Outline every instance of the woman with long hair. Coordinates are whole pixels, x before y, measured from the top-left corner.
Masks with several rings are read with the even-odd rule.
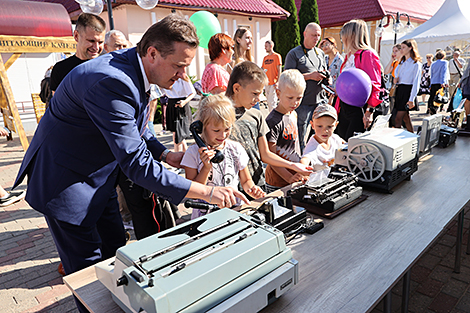
[[[340,68],[342,64],[344,59],[339,52],[337,48],[336,40],[332,37],[327,37],[320,42],[319,46],[323,51],[326,55],[325,59],[327,63],[327,68],[330,74],[332,82],[331,86],[335,89],[336,80],[340,73]]]
[[[396,128],[401,128],[402,122],[404,121],[406,128],[409,132],[413,132],[413,128],[409,114],[410,109],[414,108],[420,82],[422,64],[421,63],[421,58],[419,54],[416,41],[412,39],[408,39],[401,43],[401,54],[402,56],[399,64],[395,70],[395,76],[394,81],[397,85],[395,100],[395,107],[397,111],[394,124]]]
[[[230,75],[225,68],[227,64],[231,62],[234,51],[234,40],[229,36],[223,33],[218,33],[211,37],[208,44],[209,55],[211,62],[206,65],[201,80],[202,91],[205,93],[218,94],[224,93],[227,87]]]
[[[253,39],[251,31],[245,27],[239,27],[236,31],[233,37],[234,42],[235,40],[233,61],[231,63],[229,69],[229,73],[234,66],[244,61],[253,61],[251,54],[251,48],[253,44]]]
[[[372,89],[371,94],[366,102],[362,107],[353,106],[345,103],[340,100],[336,102],[336,107],[339,112],[339,123],[336,132],[340,137],[347,141],[356,132],[363,132],[371,125],[375,108],[383,101],[380,99],[381,81],[381,66],[379,58],[377,54],[370,44],[369,34],[367,24],[362,20],[352,20],[344,24],[340,33],[346,54],[345,59],[341,68],[341,72],[350,68],[357,68],[362,70],[370,77],[372,84]]]

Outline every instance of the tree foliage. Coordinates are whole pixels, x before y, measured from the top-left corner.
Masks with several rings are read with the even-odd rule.
[[[319,21],[317,0],[302,0],[301,5],[301,7],[299,11],[299,24],[300,32],[302,35],[305,28],[309,23],[314,22],[320,25]]]
[[[293,48],[300,45],[300,34],[298,22],[297,9],[294,0],[275,0],[276,3],[287,11],[292,14],[285,20],[272,22],[273,40],[275,44],[274,50],[280,54],[284,61],[288,52]]]

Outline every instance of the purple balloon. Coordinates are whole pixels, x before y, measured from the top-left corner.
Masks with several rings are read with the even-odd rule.
[[[364,106],[369,98],[372,90],[372,85],[370,77],[363,70],[355,68],[350,68],[343,71],[338,77],[336,83],[336,91],[339,97],[343,102],[353,106],[360,107]]]

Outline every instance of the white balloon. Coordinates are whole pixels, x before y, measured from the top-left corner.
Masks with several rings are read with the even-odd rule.
[[[101,13],[102,13],[104,5],[102,0],[91,0],[92,3],[90,4],[80,4],[80,6],[83,12],[97,15]]]
[[[142,8],[148,10],[152,9],[158,4],[158,0],[136,0],[137,4]]]
[[[96,0],[74,0],[78,3],[82,5],[82,4],[85,5],[94,5],[95,1]]]

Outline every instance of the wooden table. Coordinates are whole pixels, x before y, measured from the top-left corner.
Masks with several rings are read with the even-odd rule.
[[[367,191],[363,191],[369,198],[348,211],[331,220],[325,220],[325,228],[312,236],[304,235],[290,244],[295,258],[299,261],[299,283],[277,301],[266,308],[261,312],[329,312],[354,313],[371,311],[384,296],[389,295],[391,289],[421,256],[451,221],[460,213],[470,197],[470,138],[460,137],[455,144],[445,149],[434,148],[430,156],[420,164],[417,172],[412,176],[411,181],[406,181],[394,188],[393,194],[386,194]],[[78,297],[82,299],[93,312],[122,312],[112,301],[109,292],[97,280],[91,267],[63,278],[66,283]]]

